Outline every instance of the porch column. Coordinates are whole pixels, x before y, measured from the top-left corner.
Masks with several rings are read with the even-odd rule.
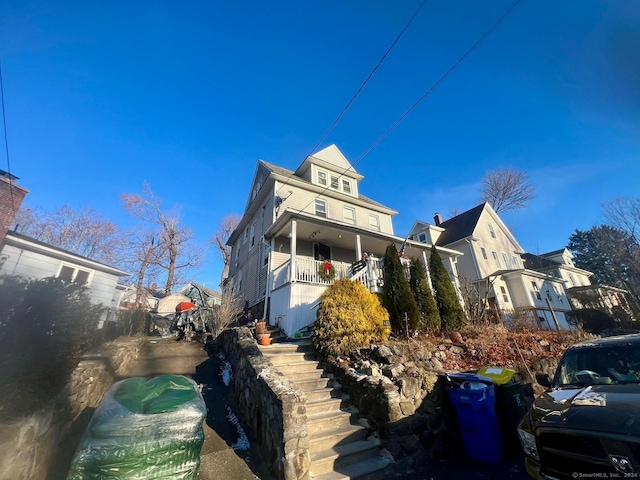
[[[426,251],[423,250],[422,253],[423,264],[425,269],[425,275],[429,286],[433,295],[435,295],[435,291],[432,282],[432,278],[431,280],[429,265],[427,257]]]
[[[296,270],[296,255],[297,233],[297,221],[293,220],[291,221],[290,254],[290,265],[291,269],[290,276],[290,282],[293,283],[295,282],[297,277]]]
[[[358,261],[362,259],[361,239],[360,235],[358,233],[356,236],[356,261]]]

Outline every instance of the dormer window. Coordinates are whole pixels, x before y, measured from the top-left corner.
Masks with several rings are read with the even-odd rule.
[[[318,171],[317,174],[317,183],[320,185],[326,186],[327,184],[327,176],[326,172],[320,171]]]
[[[427,243],[427,237],[425,233],[420,233],[418,236],[418,240],[422,243]]]
[[[345,179],[343,179],[342,182],[343,192],[349,194],[351,194],[351,183],[349,180]]]
[[[339,190],[340,188],[339,181],[339,177],[334,175],[331,175],[331,185],[330,185],[332,189]]]

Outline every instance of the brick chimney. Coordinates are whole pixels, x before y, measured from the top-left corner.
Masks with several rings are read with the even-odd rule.
[[[439,226],[442,222],[442,217],[437,211],[434,215],[434,221],[436,226]]]
[[[2,245],[9,229],[14,222],[16,214],[20,207],[28,191],[14,182],[19,178],[5,171],[0,169],[0,245]]]

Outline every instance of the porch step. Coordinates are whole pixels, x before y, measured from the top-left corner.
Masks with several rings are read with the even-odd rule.
[[[308,433],[311,439],[314,434],[345,426],[349,426],[356,421],[353,413],[340,410],[325,412],[309,416],[308,414]]]
[[[349,396],[343,393],[340,386],[330,374],[325,374],[318,364],[311,342],[306,340],[280,341],[267,346],[260,346],[261,351],[279,371],[297,385],[304,393],[306,398],[307,428],[310,443],[309,452],[311,457],[310,470],[310,478],[326,480],[351,479],[373,480],[384,479],[385,468],[391,461],[378,455],[381,449],[378,443],[367,439],[370,430],[357,423],[357,410],[349,406]]]
[[[332,448],[326,450],[315,452],[310,455],[313,468],[311,474],[317,476],[336,470],[338,473],[343,466],[364,461],[370,461],[379,456],[379,445],[368,440],[353,441],[344,445],[338,445]]]
[[[309,452],[311,456],[316,452],[324,451],[342,445],[348,444],[355,441],[366,440],[369,431],[360,425],[347,425],[320,432],[314,435],[310,435],[310,443]]]
[[[318,480],[351,480],[355,479],[366,480],[382,480],[386,477],[385,468],[391,463],[389,459],[381,456],[378,456],[367,460],[334,468],[334,470],[324,474],[316,475],[311,474],[311,477]]]

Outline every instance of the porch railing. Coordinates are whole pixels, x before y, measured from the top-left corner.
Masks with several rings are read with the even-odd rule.
[[[365,261],[366,266],[353,274],[352,264],[343,262],[335,261],[331,262],[335,272],[335,276],[333,280],[323,279],[320,274],[325,262],[308,257],[296,257],[296,272],[295,281],[320,285],[330,285],[335,280],[342,278],[349,278],[360,281],[368,290],[374,292],[379,291],[382,285],[383,273],[382,263],[381,259],[370,257]],[[288,261],[276,269],[273,274],[273,282],[272,289],[277,288],[291,281],[291,273],[290,262]]]

